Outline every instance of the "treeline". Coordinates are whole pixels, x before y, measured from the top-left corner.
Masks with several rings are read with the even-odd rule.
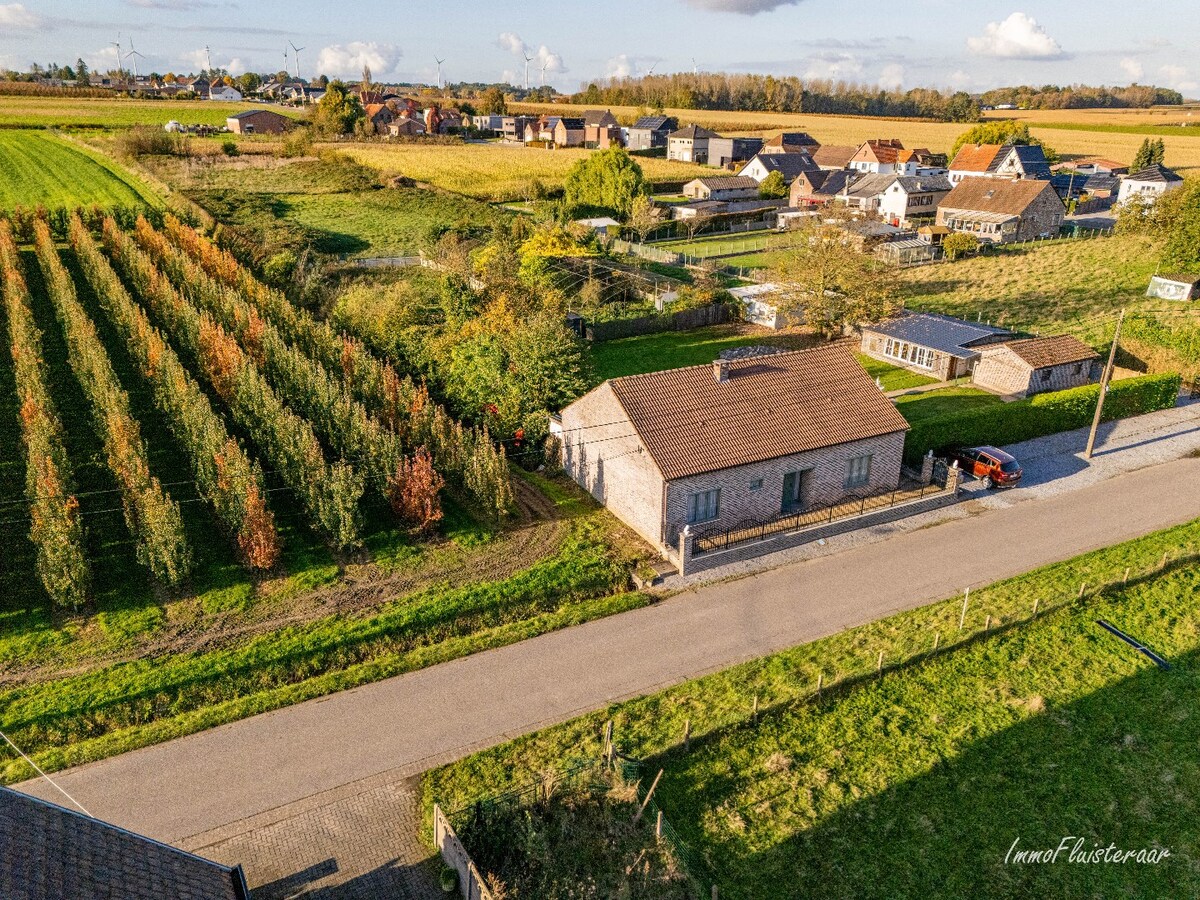
[[[571,102],[592,105],[794,113],[835,114],[933,119],[947,121],[975,121],[979,116],[979,103],[965,92],[943,93],[936,90],[920,88],[904,91],[882,89],[878,86],[851,82],[737,73],[675,73],[634,79],[626,78],[593,84],[571,98]]]
[[[1012,105],[1033,109],[1114,108],[1146,108],[1157,105],[1180,105],[1183,101],[1182,93],[1174,90],[1157,86],[1132,84],[1126,87],[1115,87],[1076,85],[1063,86],[1045,85],[1041,87],[1023,86],[1000,88],[985,92],[980,98],[980,103],[987,106]]]

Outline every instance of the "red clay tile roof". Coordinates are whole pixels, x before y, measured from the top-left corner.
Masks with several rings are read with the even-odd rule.
[[[987,172],[998,153],[1003,149],[1003,145],[993,144],[967,144],[961,147],[948,168],[952,170],[979,172]]]
[[[859,151],[866,151],[865,158],[873,160],[883,164],[893,164],[897,162],[899,154],[904,150],[902,142],[898,139],[872,139],[859,146]]]
[[[672,480],[906,430],[907,422],[869,377],[846,345],[831,345],[728,362],[729,378],[718,383],[711,364],[611,379],[609,383],[639,437],[665,479]]]
[[[997,346],[1009,349],[1031,367],[1035,369],[1090,360],[1098,358],[1098,353],[1075,337],[1070,335],[1060,335],[1023,339],[1004,343]],[[986,348],[985,352],[993,348]]]

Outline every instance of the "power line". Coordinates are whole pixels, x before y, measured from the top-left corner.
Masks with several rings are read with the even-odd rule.
[[[9,737],[0,731],[0,737],[27,763],[37,772],[39,776],[51,784],[54,788],[67,797],[68,800],[90,818],[94,818],[91,813],[55,781],[52,779],[23,752],[15,745]]]

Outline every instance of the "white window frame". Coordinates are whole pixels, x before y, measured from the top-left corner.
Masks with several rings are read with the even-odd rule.
[[[720,487],[709,490],[689,494],[687,500],[687,524],[697,524],[712,521],[718,518],[720,514]]]
[[[898,339],[888,338],[885,344],[884,355],[889,358],[908,365],[912,365],[925,369],[932,369],[934,365],[934,353],[932,349],[902,341]]]

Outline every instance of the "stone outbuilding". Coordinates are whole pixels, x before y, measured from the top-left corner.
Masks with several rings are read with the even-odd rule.
[[[894,491],[899,485],[906,421],[873,382],[845,344],[738,359],[720,359],[710,364],[610,379],[568,406],[551,423],[551,431],[561,439],[564,471],[631,528],[666,554],[678,548],[681,532],[739,527],[854,498]]]
[[[1026,397],[1038,393],[1063,390],[1092,383],[1099,378],[1100,360],[1097,352],[1074,336],[1061,335],[1020,339],[982,348],[972,381],[979,387],[1006,396]]]

